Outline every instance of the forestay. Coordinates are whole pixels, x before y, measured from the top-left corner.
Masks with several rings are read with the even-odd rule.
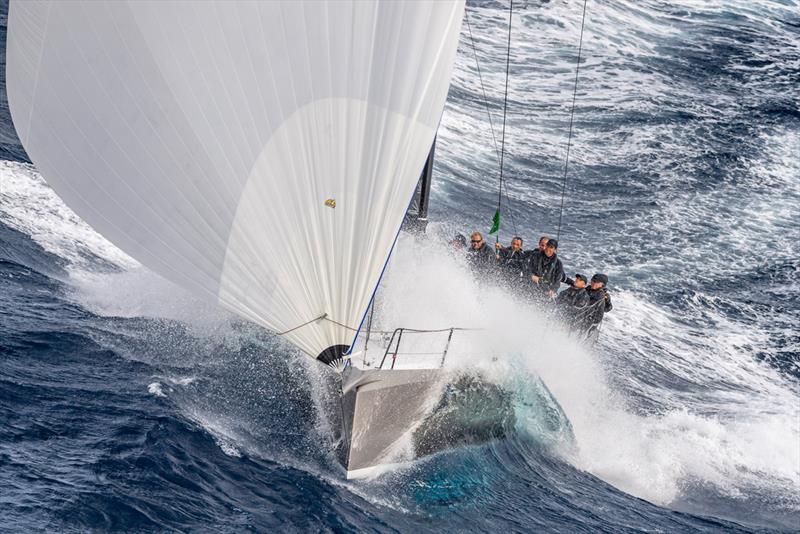
[[[7,89],[12,116],[22,143],[37,168],[65,202],[100,233],[157,273],[267,328],[283,332],[326,314],[329,320],[314,321],[285,335],[312,357],[333,345],[351,345],[354,332],[336,324],[359,326],[384,267],[433,139],[445,102],[464,9],[463,1],[206,2],[70,1],[14,1],[10,7],[7,48]]]

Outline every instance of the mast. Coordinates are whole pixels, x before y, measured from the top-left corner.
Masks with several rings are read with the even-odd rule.
[[[413,197],[405,217],[403,225],[405,230],[416,233],[424,233],[428,222],[428,209],[434,162],[436,139],[435,137],[433,142],[423,168]]]

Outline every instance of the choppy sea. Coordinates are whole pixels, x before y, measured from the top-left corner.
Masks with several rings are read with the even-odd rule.
[[[443,451],[366,481],[346,481],[330,450],[334,436],[325,418],[317,365],[269,333],[192,297],[141,266],[89,228],[60,201],[29,161],[14,132],[2,83],[0,117],[0,531],[401,532],[800,531],[800,177],[800,3],[789,1],[588,1],[559,252],[568,273],[608,273],[614,305],[595,348],[581,346],[532,308],[474,280],[443,244],[453,233],[488,229],[499,191],[493,133],[499,143],[505,73],[508,1],[468,1],[470,29],[463,27],[453,82],[439,132],[428,238],[402,236],[382,290],[380,322],[499,323],[502,330],[474,340],[452,366],[475,367],[513,394],[517,428],[503,440]],[[540,233],[557,233],[582,1],[516,1],[512,26],[502,241],[517,233],[533,244]],[[533,385],[541,378],[570,422],[574,438],[557,437],[543,419]],[[8,6],[0,12],[3,44]],[[475,54],[487,97],[484,103]]]

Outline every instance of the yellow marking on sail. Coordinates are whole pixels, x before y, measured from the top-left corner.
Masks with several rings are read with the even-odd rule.
[[[325,200],[324,204],[329,207],[334,208],[336,207],[336,203],[335,199],[330,198]]]

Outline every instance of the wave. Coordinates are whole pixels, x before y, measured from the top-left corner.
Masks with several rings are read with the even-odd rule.
[[[475,368],[514,394],[518,436],[505,445],[489,445],[479,450],[504,451],[506,446],[523,455],[501,469],[508,474],[541,465],[543,453],[622,489],[659,505],[690,509],[697,491],[725,502],[777,502],[777,512],[797,513],[798,463],[795,393],[775,371],[759,363],[745,349],[760,343],[756,332],[742,332],[724,313],[709,319],[718,326],[713,331],[686,326],[672,310],[651,302],[648,295],[631,290],[615,292],[615,313],[609,314],[599,351],[585,348],[539,311],[509,297],[503,290],[476,283],[469,271],[443,248],[445,228],[434,225],[427,240],[403,235],[379,295],[376,324],[400,324],[411,327],[482,326],[485,330],[454,340],[446,365],[453,370]],[[197,301],[138,266],[69,215],[30,167],[8,164],[18,194],[47,200],[36,213],[2,212],[3,224],[36,232],[44,254],[60,257],[68,273],[66,298],[97,318],[90,337],[129,359],[160,369],[157,380],[141,384],[143,391],[174,404],[184,417],[205,429],[226,454],[259,457],[304,469],[330,480],[338,478],[338,467],[330,454],[332,435],[320,417],[322,399],[316,398],[313,365],[271,335],[240,322],[208,304]],[[536,378],[540,376],[566,415],[575,440],[563,438],[562,430],[547,424],[547,410],[537,401]],[[402,472],[429,477],[428,467],[470,454],[466,448],[421,461]],[[185,368],[200,377],[185,382]],[[269,432],[280,420],[281,432]]]

